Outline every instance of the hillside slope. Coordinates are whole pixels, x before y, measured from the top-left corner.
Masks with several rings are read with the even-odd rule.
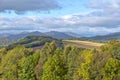
[[[32,48],[37,47],[35,48],[39,47],[42,47],[46,42],[51,43],[49,42],[55,41],[58,47],[62,47],[63,46],[62,41],[51,37],[37,36],[29,36],[27,37],[26,37],[22,39],[21,39],[15,43],[8,46],[8,48],[10,48],[14,47],[18,45],[23,45],[28,48]]]

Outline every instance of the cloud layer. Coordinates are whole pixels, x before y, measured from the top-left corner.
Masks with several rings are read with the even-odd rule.
[[[90,8],[95,9],[98,15],[99,14],[107,16],[116,15],[120,15],[120,0],[92,0],[88,3],[87,7]]]
[[[94,11],[87,14],[81,15],[82,14],[76,15],[69,15],[54,17],[46,17],[42,18],[37,16],[30,17],[28,16],[24,17],[20,17],[10,18],[2,16],[0,18],[0,30],[39,30],[43,31],[43,30],[47,31],[50,30],[65,31],[69,31],[76,32],[82,34],[89,34],[94,35],[105,34],[113,32],[117,32],[120,31],[120,0],[91,0],[86,7],[88,8],[92,8]],[[12,6],[9,10],[11,9],[17,11],[23,12],[33,10],[47,10],[54,9],[59,7],[55,1],[51,0],[39,0],[39,1],[43,2],[41,3],[38,2],[40,6],[31,8],[32,7],[28,7],[22,6],[26,8],[23,8],[15,7],[17,4],[12,5],[12,2],[11,4]],[[0,11],[4,11],[4,10],[8,9],[8,6],[3,8],[0,4]],[[42,4],[44,3],[45,5],[50,4],[47,6],[43,6]],[[21,5],[24,1],[20,1]],[[35,3],[33,4],[37,4],[36,1],[38,0],[35,0]],[[0,0],[3,1],[7,1],[5,0]],[[14,0],[9,0],[12,1],[16,1]],[[30,4],[31,2],[28,3]],[[29,0],[25,0],[27,1]],[[29,6],[31,5],[27,5]],[[51,3],[52,2],[54,3]]]
[[[0,12],[3,12],[7,10],[12,10],[16,12],[17,13],[21,13],[29,11],[48,11],[54,9],[60,8],[59,4],[55,1],[57,0],[0,0]]]
[[[67,16],[53,17],[46,17],[42,18],[38,17],[24,17],[12,18],[4,17],[0,17],[0,30],[9,30],[7,31],[14,30],[30,30],[49,31],[54,30],[59,31],[72,32],[76,32],[80,34],[89,34],[91,35],[104,34],[112,32],[116,32],[120,30],[120,26],[119,25],[120,21],[119,17],[116,17],[115,21],[113,16],[113,19],[109,17],[97,17],[92,16],[88,17],[88,15],[84,16],[76,15],[65,15]]]

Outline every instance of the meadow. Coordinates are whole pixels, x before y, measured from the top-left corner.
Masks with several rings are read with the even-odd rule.
[[[63,40],[63,43],[66,45],[71,45],[76,46],[82,48],[93,49],[93,48],[97,49],[101,47],[99,46],[105,45],[103,43],[99,43],[95,42],[87,41],[73,40]]]

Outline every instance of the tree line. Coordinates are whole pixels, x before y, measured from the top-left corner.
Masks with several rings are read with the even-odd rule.
[[[69,45],[63,48],[61,48],[56,46],[55,42],[50,43],[46,43],[42,49],[40,50],[34,50],[30,48],[25,48],[24,46],[20,45],[12,49],[8,50],[4,49],[6,48],[1,48],[0,51],[0,79],[5,80],[120,80],[120,42],[118,41],[111,41],[102,46],[98,50],[94,49],[86,49],[80,48],[73,46],[69,46]]]

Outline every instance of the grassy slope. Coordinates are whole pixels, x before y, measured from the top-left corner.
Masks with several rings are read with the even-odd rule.
[[[63,40],[63,43],[66,45],[73,45],[78,47],[90,49],[95,48],[97,49],[104,44],[100,43],[99,43],[87,41],[74,40]]]

